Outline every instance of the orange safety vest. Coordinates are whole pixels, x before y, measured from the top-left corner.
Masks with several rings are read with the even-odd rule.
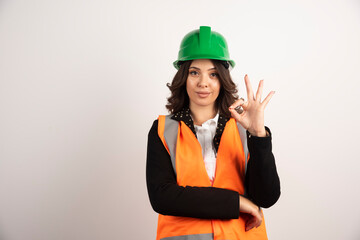
[[[215,178],[212,185],[206,171],[203,159],[201,146],[196,137],[188,126],[182,121],[178,121],[171,119],[171,115],[160,115],[158,119],[158,134],[169,154],[177,177],[177,183],[179,186],[214,187],[228,189],[235,191],[242,195],[244,194],[244,188],[245,174],[247,162],[247,152],[244,152],[245,148],[241,137],[246,140],[245,132],[241,125],[237,124],[235,119],[231,118],[226,124],[221,138],[217,154]],[[237,219],[219,220],[221,219],[205,219],[164,215],[159,214],[158,221],[157,236],[156,240],[246,240],[262,240],[267,239],[264,217],[260,226],[249,231],[245,232],[245,225],[248,215],[240,212],[240,217]]]

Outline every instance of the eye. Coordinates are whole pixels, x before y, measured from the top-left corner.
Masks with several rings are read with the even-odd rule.
[[[200,74],[198,72],[193,70],[194,71],[190,71],[189,74],[194,76]]]
[[[218,78],[219,74],[214,72],[214,73],[209,74],[211,75],[209,76],[214,77]]]

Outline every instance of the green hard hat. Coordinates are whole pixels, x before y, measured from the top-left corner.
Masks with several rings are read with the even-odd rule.
[[[187,34],[182,40],[178,54],[178,58],[173,64],[176,69],[179,69],[179,62],[184,61],[198,59],[213,59],[225,61],[229,62],[232,68],[235,66],[235,61],[231,60],[229,54],[226,40],[222,35],[214,31],[211,31],[211,27],[207,26],[200,26],[200,28],[192,31]]]

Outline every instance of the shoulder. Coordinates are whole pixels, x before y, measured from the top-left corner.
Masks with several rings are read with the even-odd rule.
[[[154,120],[149,132],[149,135],[151,135],[155,133],[157,133],[158,123],[158,119],[157,119],[155,120]]]
[[[164,124],[166,119],[170,119],[176,121],[178,121],[172,117],[174,116],[170,114],[171,115],[159,115],[157,119],[154,120],[149,132],[149,136],[151,134],[158,134],[158,130],[159,126],[160,124],[160,126]]]

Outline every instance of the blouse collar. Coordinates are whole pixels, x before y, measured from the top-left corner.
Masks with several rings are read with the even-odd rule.
[[[217,119],[217,125],[215,135],[213,141],[214,146],[217,152],[219,146],[221,137],[224,129],[227,122],[230,118],[229,118],[225,116],[220,113],[218,113],[214,118],[209,120],[213,120]],[[171,118],[178,121],[183,121],[191,130],[195,136],[196,138],[196,133],[193,121],[190,112],[190,108],[186,107],[184,108],[178,112],[173,114]]]

